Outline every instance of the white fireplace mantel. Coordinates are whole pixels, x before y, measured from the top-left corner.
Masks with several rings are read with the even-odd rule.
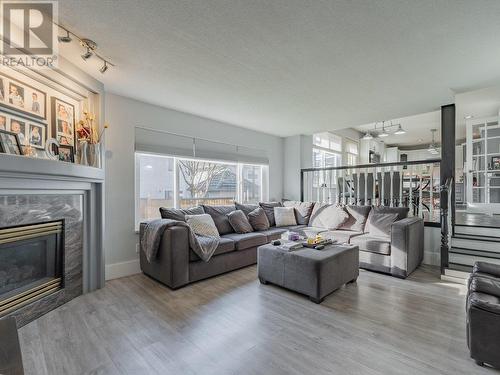
[[[104,287],[104,248],[103,244],[104,222],[104,170],[70,163],[45,159],[30,158],[22,156],[0,154],[0,196],[10,195],[37,194],[72,194],[77,193],[83,195],[84,203],[84,238],[83,261],[83,293]]]

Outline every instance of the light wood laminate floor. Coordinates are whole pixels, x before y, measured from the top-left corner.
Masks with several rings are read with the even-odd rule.
[[[422,267],[409,278],[404,280],[362,270],[357,283],[345,286],[326,298],[320,306],[303,296],[271,285],[260,285],[256,277],[256,267],[252,266],[173,291],[143,275],[137,275],[108,282],[105,288],[78,298],[20,329],[20,338],[26,374],[248,374],[451,374],[494,374],[495,370],[478,367],[469,357],[465,339],[464,286],[440,281],[435,269]]]

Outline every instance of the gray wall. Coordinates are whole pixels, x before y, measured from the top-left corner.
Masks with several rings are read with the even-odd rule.
[[[106,135],[106,220],[105,241],[107,278],[118,277],[138,271],[138,255],[135,248],[139,238],[134,231],[134,131],[137,126],[167,131],[180,134],[249,147],[257,147],[267,150],[269,161],[269,199],[280,200],[283,195],[283,142],[282,138],[237,127],[216,121],[152,105],[113,94],[106,94],[105,106],[106,110],[106,120],[110,125]]]

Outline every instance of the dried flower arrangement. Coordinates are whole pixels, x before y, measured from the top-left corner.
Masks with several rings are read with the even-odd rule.
[[[97,125],[95,119],[95,115],[88,112],[89,111],[83,110],[83,118],[77,123],[77,127],[76,131],[78,138],[79,142],[86,142],[90,144],[95,144],[100,143],[105,130],[109,127],[106,123],[99,134],[97,130]]]

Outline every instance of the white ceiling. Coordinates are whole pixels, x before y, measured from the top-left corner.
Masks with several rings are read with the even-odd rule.
[[[60,22],[81,35],[97,41],[101,52],[118,65],[103,76],[98,71],[98,61],[83,62],[76,44],[60,46],[62,55],[104,82],[108,91],[253,129],[283,136],[344,128],[373,121],[433,111],[453,101],[454,91],[462,92],[500,82],[500,48],[498,42],[500,31],[500,0],[421,0],[417,1],[383,0],[374,1],[352,0],[322,1],[287,0],[250,1],[240,0],[186,0],[180,1],[140,0],[59,0]]]

